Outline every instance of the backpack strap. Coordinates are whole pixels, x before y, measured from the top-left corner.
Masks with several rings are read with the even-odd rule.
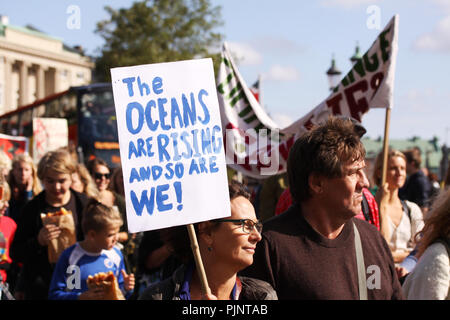
[[[408,214],[407,215],[410,221],[411,221],[411,212],[409,207],[407,206],[406,201],[402,200],[400,200],[402,205],[403,209],[404,212]]]
[[[359,300],[368,300],[367,285],[366,272],[363,252],[362,245],[359,232],[355,224],[353,222],[355,249],[357,266],[358,280],[359,296]]]
[[[372,218],[369,206],[368,201],[363,191],[362,196],[362,203],[361,201],[362,212],[364,217],[367,222],[371,222],[372,224]]]

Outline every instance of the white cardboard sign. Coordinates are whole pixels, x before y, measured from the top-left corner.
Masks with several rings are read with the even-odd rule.
[[[117,120],[120,150],[124,181],[128,228],[131,233],[193,223],[230,216],[230,208],[223,138],[212,60],[208,59],[184,61],[115,68],[111,69],[112,83]]]

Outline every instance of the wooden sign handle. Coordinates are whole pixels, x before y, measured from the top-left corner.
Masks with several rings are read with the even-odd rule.
[[[200,252],[194,227],[193,224],[188,224],[187,227],[191,244],[191,246],[193,253],[196,265],[196,267],[201,284],[201,286],[203,294],[211,294],[206,275],[202,261]]]

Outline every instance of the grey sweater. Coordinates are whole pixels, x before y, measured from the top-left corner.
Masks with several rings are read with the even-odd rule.
[[[284,213],[268,221],[264,225],[263,238],[257,245],[253,264],[242,272],[246,275],[266,281],[275,289],[280,300],[288,299],[325,300],[329,299],[344,300],[359,300],[358,278],[355,249],[353,223],[355,224],[361,237],[366,273],[369,300],[376,299],[388,300],[393,299],[402,299],[402,290],[396,274],[392,257],[386,242],[376,228],[363,220],[354,218],[346,222],[341,233],[337,238],[332,240],[322,236],[313,229],[303,217],[299,206],[293,205]]]

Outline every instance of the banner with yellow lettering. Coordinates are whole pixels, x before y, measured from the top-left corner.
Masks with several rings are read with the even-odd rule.
[[[225,45],[222,51],[222,60],[217,81],[217,88],[226,145],[226,157],[228,165],[248,176],[261,179],[266,178],[271,175],[281,173],[286,170],[288,152],[295,140],[314,125],[322,122],[332,115],[344,117],[350,117],[362,123],[362,116],[372,108],[392,108],[396,60],[398,48],[398,15],[395,15],[375,40],[371,47],[343,78],[326,99],[308,113],[286,128],[280,129],[269,117],[258,103],[246,85],[239,73]]]

